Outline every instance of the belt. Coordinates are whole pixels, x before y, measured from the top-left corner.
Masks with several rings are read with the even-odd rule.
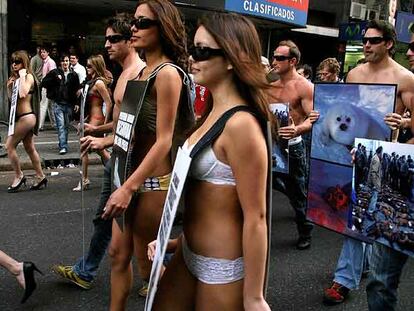
[[[301,135],[296,137],[295,137],[289,140],[288,143],[289,146],[295,145],[301,142],[302,142],[302,138]]]

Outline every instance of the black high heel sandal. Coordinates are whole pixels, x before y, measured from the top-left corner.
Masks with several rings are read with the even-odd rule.
[[[8,187],[7,191],[10,193],[17,192],[22,185],[23,183],[26,187],[26,177],[23,175],[20,180],[15,186],[11,185]]]
[[[22,304],[26,302],[28,298],[32,295],[37,286],[36,282],[34,278],[34,271],[36,271],[41,274],[43,275],[43,274],[36,266],[33,262],[23,262],[23,272],[25,280],[25,291],[23,297],[21,301]]]
[[[43,185],[45,189],[47,186],[48,181],[46,177],[45,177],[37,183],[32,185],[30,188],[30,190],[40,190]]]

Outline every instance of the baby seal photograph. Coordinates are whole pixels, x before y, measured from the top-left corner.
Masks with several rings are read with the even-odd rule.
[[[344,84],[315,84],[314,103],[314,110],[320,111],[320,119],[314,124],[312,132],[312,147],[311,154],[312,158],[323,160],[348,166],[352,165],[350,151],[353,147],[355,138],[368,138],[386,141],[390,140],[391,131],[383,121],[385,115],[394,111],[396,87],[395,85]]]

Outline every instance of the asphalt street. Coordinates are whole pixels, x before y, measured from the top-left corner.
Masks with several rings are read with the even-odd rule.
[[[0,172],[0,248],[18,260],[33,261],[44,272],[44,276],[36,275],[38,288],[25,305],[20,305],[22,292],[14,278],[4,269],[0,269],[0,311],[19,310],[56,310],[63,311],[86,310],[100,311],[108,309],[110,288],[109,281],[110,271],[108,257],[104,260],[93,288],[88,291],[82,290],[56,276],[51,270],[51,265],[59,263],[72,264],[82,253],[82,239],[84,231],[87,247],[92,230],[92,219],[99,197],[102,167],[97,165],[90,167],[91,190],[84,192],[85,220],[85,231],[82,230],[82,218],[81,195],[70,190],[77,185],[80,170],[67,168],[61,169],[47,170],[49,181],[48,188],[37,192],[25,189],[18,193],[9,194],[6,190],[12,176],[10,172]],[[322,304],[323,289],[330,284],[342,243],[342,236],[319,227],[314,230],[312,248],[301,252],[295,249],[296,234],[292,209],[284,196],[275,192],[273,199],[273,227],[269,286],[267,299],[274,310],[367,310],[364,280],[359,291],[353,292],[347,302],[339,306],[329,307]],[[414,310],[413,290],[414,286],[414,269],[413,260],[408,260],[399,290],[400,297],[398,310]],[[143,310],[144,299],[139,297],[137,293],[141,284],[137,277],[128,305],[128,310]]]

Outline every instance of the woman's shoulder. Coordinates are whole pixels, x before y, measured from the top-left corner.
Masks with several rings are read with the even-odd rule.
[[[182,72],[179,68],[178,66],[173,63],[169,62],[162,64],[157,68],[154,70],[158,70],[157,75],[158,76],[169,78],[181,78],[180,72],[181,73]]]
[[[226,124],[225,128],[225,132],[233,137],[242,139],[240,141],[247,141],[251,138],[257,137],[262,131],[259,121],[256,116],[252,113],[247,111],[238,111],[230,118]]]

